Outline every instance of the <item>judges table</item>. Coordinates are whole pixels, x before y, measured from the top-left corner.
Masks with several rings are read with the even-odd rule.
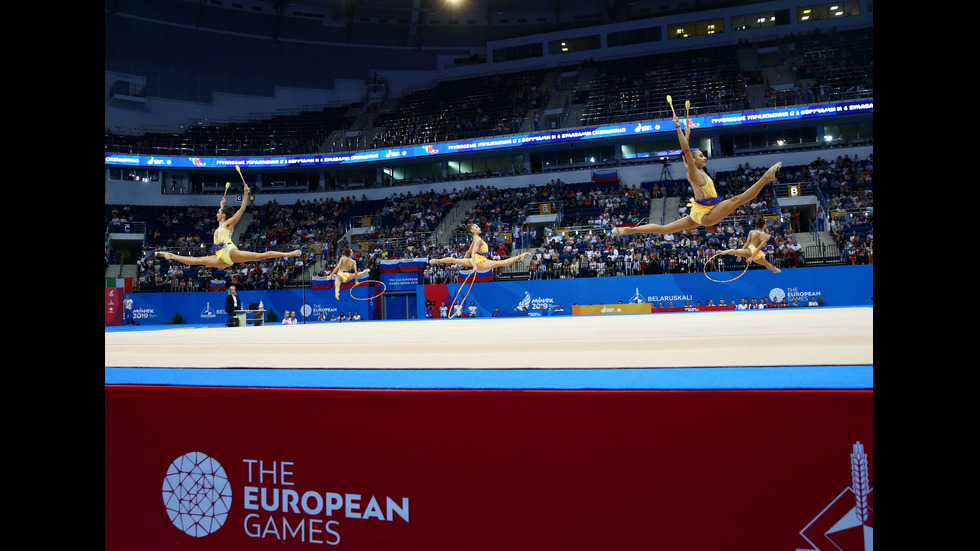
[[[249,324],[259,326],[264,324],[264,320],[265,310],[261,309],[250,309],[246,310],[235,310],[236,326],[241,327],[247,326]]]

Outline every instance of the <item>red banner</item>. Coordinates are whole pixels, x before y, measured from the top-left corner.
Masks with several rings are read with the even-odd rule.
[[[691,306],[669,307],[653,307],[651,312],[656,313],[681,312],[694,312],[717,311],[735,310],[738,308],[733,304],[732,305],[716,306]]]
[[[426,391],[216,388],[105,386],[105,546],[106,550],[153,549],[265,550],[310,549],[312,544],[352,550],[649,549],[691,550],[722,549],[869,549],[873,527],[873,391]]]
[[[123,325],[123,304],[124,294],[122,289],[118,288],[105,288],[105,326]]]

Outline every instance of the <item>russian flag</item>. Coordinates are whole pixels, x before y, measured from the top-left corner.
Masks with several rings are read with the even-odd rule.
[[[380,270],[382,274],[388,274],[412,272],[420,272],[424,271],[428,264],[429,258],[412,258],[410,259],[393,259],[380,261]]]
[[[614,170],[607,171],[592,171],[592,181],[599,183],[613,183],[618,182],[618,171]]]
[[[224,291],[226,283],[225,280],[217,279],[211,279],[209,285],[209,291]]]
[[[311,289],[325,289],[330,288],[334,285],[332,279],[326,276],[321,276],[317,275],[312,277],[311,284]]]
[[[396,259],[390,260],[385,259],[380,261],[380,274],[390,274],[397,273],[401,271],[401,264],[400,260]]]
[[[401,272],[421,272],[425,270],[428,264],[429,258],[412,258],[410,259],[401,259],[399,267]]]
[[[493,269],[488,269],[486,270],[478,270],[476,276],[475,282],[487,282],[493,280]],[[471,270],[461,270],[458,275],[458,282],[463,283],[470,280],[474,270],[470,269]]]

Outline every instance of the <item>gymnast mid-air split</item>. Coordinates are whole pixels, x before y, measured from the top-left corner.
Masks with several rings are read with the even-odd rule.
[[[449,318],[455,317],[454,312],[461,311],[461,306],[468,296],[473,284],[476,280],[478,270],[490,270],[495,268],[507,266],[526,259],[530,254],[525,252],[518,255],[499,260],[491,260],[482,255],[488,254],[489,247],[480,236],[482,230],[478,224],[470,223],[465,226],[472,238],[470,245],[462,258],[448,257],[429,260],[430,264],[450,264],[472,268],[474,272],[468,277],[470,284],[461,302],[458,296],[465,286],[465,281],[458,289],[450,309]]]
[[[769,182],[774,181],[782,163],[778,162],[767,170],[759,180],[743,193],[724,200],[719,198],[713,182],[705,170],[707,158],[702,151],[690,149],[691,120],[688,115],[683,130],[679,119],[675,112],[673,118],[682,152],[682,159],[685,166],[687,179],[691,186],[694,196],[689,203],[690,214],[666,225],[648,224],[636,226],[619,226],[611,229],[610,235],[619,236],[640,233],[670,234],[703,226],[709,226],[717,224],[739,207],[753,200]],[[673,107],[670,96],[666,96],[669,104]],[[687,106],[689,112],[690,106],[689,100]]]
[[[258,261],[275,258],[296,257],[301,256],[301,251],[297,249],[289,252],[269,251],[261,253],[239,250],[232,239],[234,227],[246,210],[250,190],[243,178],[243,198],[241,206],[237,210],[233,207],[225,206],[226,196],[222,197],[216,218],[219,224],[214,232],[213,243],[214,254],[201,257],[178,255],[165,251],[157,251],[155,255],[171,261],[175,261],[188,265],[200,265],[217,268],[227,268],[236,263]],[[230,184],[226,184],[226,194]]]
[[[472,268],[476,270],[487,270],[510,265],[516,262],[526,259],[529,253],[525,252],[515,256],[499,260],[491,260],[482,255],[488,254],[489,248],[485,241],[480,237],[481,229],[476,223],[470,223],[465,227],[472,237],[471,244],[462,258],[448,257],[430,260],[430,264],[452,264]]]
[[[759,264],[765,267],[775,274],[781,273],[781,271],[766,260],[764,251],[762,250],[771,237],[771,235],[765,231],[767,223],[766,218],[759,216],[756,221],[756,229],[750,230],[744,247],[736,249],[730,249],[719,252],[718,255],[733,255],[747,263],[752,262]]]

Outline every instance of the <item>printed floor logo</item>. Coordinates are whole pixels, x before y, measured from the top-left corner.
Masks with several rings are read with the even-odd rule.
[[[805,551],[869,551],[873,549],[873,509],[871,502],[873,490],[869,482],[868,459],[861,442],[856,442],[851,453],[851,486],[845,489],[833,500],[799,533],[811,546]]]
[[[224,524],[232,503],[231,486],[223,467],[219,462],[200,452],[192,452],[177,458],[169,467],[165,476],[162,490],[164,505],[171,520],[176,527],[191,536],[202,537],[212,533]]]

